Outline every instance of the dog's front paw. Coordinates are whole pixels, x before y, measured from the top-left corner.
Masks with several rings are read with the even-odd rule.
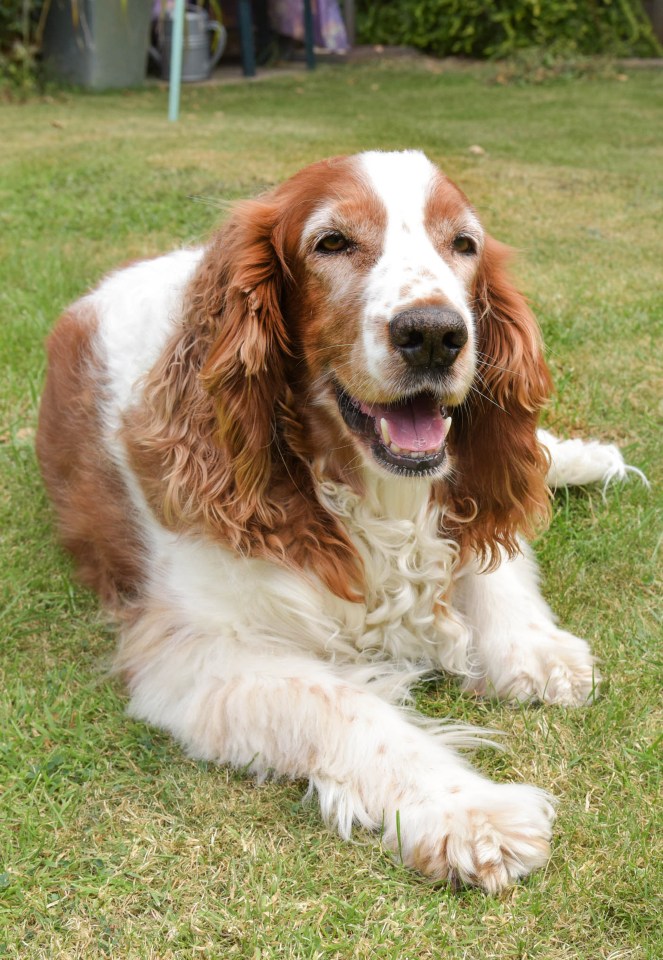
[[[478,886],[490,893],[495,893],[545,864],[549,858],[551,830],[554,813],[551,798],[541,790],[527,785],[500,785],[481,781],[448,796],[441,808],[406,809],[400,814],[399,851],[404,863],[432,880]]]
[[[546,703],[557,704],[565,706],[585,706],[593,702],[598,695],[600,676],[595,664],[595,660],[586,641],[564,631],[556,630],[553,636],[540,649],[538,658],[539,662],[538,688],[535,692],[536,697]]]
[[[595,699],[598,693],[600,677],[588,645],[584,640],[548,624],[539,626],[531,623],[526,641],[516,640],[505,646],[484,665],[486,675],[466,680],[465,689],[476,694],[521,702],[537,701],[571,707],[587,705]]]

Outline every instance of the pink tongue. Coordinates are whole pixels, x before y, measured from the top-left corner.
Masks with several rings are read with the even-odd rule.
[[[380,421],[383,417],[387,422],[391,440],[404,450],[422,451],[439,448],[444,441],[446,432],[444,421],[440,408],[431,397],[420,396],[412,399],[406,404],[399,407],[369,406],[361,405],[362,412],[375,418],[377,431],[380,432]]]

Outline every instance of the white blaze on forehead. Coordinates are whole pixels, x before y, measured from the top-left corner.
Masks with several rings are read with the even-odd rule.
[[[412,301],[438,295],[457,309],[467,321],[471,319],[463,286],[452,270],[436,250],[425,226],[426,205],[438,171],[425,155],[416,150],[397,153],[368,152],[359,156],[363,167],[373,189],[385,207],[387,223],[382,256],[371,274],[370,285],[373,294],[385,309],[392,311],[408,306]],[[408,287],[407,302],[403,303],[399,292]]]
[[[372,187],[386,207],[389,219],[388,230],[406,224],[410,226],[417,224],[423,226],[424,209],[427,196],[437,170],[423,153],[416,151],[393,152],[389,153],[373,151],[360,154],[359,159]]]
[[[382,334],[386,323],[399,312],[419,301],[437,298],[455,308],[466,321],[472,335],[472,318],[463,285],[435,248],[425,225],[426,205],[438,171],[423,153],[415,151],[385,153],[376,151],[360,154],[358,158],[367,181],[384,206],[387,218],[382,254],[369,276],[366,293],[363,339],[369,370],[375,375],[379,375],[381,363],[388,353]]]

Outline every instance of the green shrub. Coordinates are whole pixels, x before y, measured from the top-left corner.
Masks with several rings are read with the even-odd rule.
[[[661,52],[640,0],[358,0],[358,30],[360,43],[408,45],[439,56],[462,55],[477,57],[506,57],[526,48],[555,46],[583,54],[604,54],[620,56],[650,56]]]
[[[37,58],[43,26],[43,17],[46,8],[44,0],[4,0],[0,6],[0,91],[5,87],[24,92],[33,89],[37,84],[38,79]]]

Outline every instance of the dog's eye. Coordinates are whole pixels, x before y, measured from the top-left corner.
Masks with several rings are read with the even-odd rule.
[[[476,245],[473,239],[466,235],[461,234],[455,237],[452,243],[454,251],[466,255],[470,255],[476,253]]]
[[[316,251],[327,253],[334,253],[346,251],[350,246],[350,241],[344,235],[339,232],[331,232],[319,240],[316,246]]]

